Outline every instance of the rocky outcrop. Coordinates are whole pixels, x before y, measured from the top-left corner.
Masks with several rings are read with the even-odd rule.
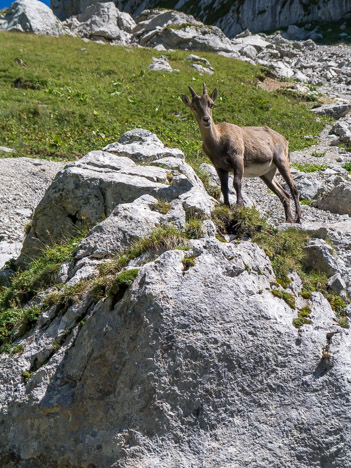
[[[202,0],[196,3],[183,0],[174,0],[167,3],[167,7],[183,11],[192,14],[199,20],[207,24],[214,24],[219,27],[231,38],[247,28],[254,32],[272,30],[298,23],[317,21],[336,21],[343,18],[351,12],[351,0],[320,0],[313,2],[298,0],[287,1],[283,0],[250,0],[221,2],[217,0]],[[84,10],[87,5],[93,3],[95,0],[51,0],[51,6],[56,15],[62,19],[75,15]],[[122,11],[126,11],[136,16],[146,9],[165,6],[161,0],[116,0],[116,6]]]
[[[215,202],[207,194],[200,179],[196,176],[192,168],[182,161],[184,155],[180,150],[165,148],[161,141],[152,133],[141,129],[137,129],[123,134],[119,143],[112,143],[102,151],[92,151],[77,162],[68,164],[56,177],[35,210],[33,220],[28,234],[24,241],[20,257],[17,262],[22,265],[42,251],[43,246],[58,242],[68,235],[99,222],[111,214],[117,205],[131,202],[143,195],[148,195],[171,202],[175,199],[179,199],[185,212],[200,212],[209,216]],[[137,165],[133,160],[141,162],[155,162],[153,166]],[[141,152],[144,147],[144,158]]]
[[[217,52],[221,51],[225,52],[229,52],[233,51],[232,43],[219,28],[207,26],[197,21],[192,17],[183,13],[170,10],[146,10],[137,19],[137,24],[134,30],[134,36],[142,46],[153,47],[162,45],[167,49],[186,49],[201,50]]]
[[[37,0],[16,0],[10,7],[0,21],[0,29],[9,31],[30,32],[35,34],[59,36],[65,33],[64,27],[49,7],[42,2]]]
[[[351,344],[349,332],[336,324],[334,314],[326,300],[317,292],[309,300],[311,325],[307,325],[298,331],[291,323],[297,312],[269,292],[274,277],[270,263],[263,250],[248,241],[235,245],[211,238],[191,241],[191,251],[171,250],[141,267],[133,285],[119,298],[111,297],[95,303],[88,296],[78,305],[67,305],[64,309],[53,306],[33,332],[21,341],[25,352],[16,356],[2,355],[0,359],[0,396],[2,431],[0,446],[1,466],[75,466],[166,467],[179,465],[202,467],[248,465],[255,467],[280,464],[305,467],[333,464],[346,467],[350,462],[350,359]],[[194,259],[191,268],[186,268],[183,260],[188,255]],[[22,375],[29,372],[26,383]]]

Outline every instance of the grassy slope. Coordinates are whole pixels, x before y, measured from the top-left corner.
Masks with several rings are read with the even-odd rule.
[[[179,97],[181,93],[187,92],[187,84],[191,84],[199,92],[202,88],[202,80],[206,80],[209,89],[218,87],[220,96],[214,110],[215,121],[219,122],[224,120],[243,125],[267,125],[284,134],[290,141],[292,149],[299,149],[307,145],[304,135],[317,135],[323,126],[323,122],[317,122],[304,103],[298,98],[269,93],[255,87],[262,70],[245,63],[210,53],[198,53],[210,61],[215,70],[215,75],[204,77],[198,74],[185,59],[190,52],[177,51],[168,54],[172,66],[179,69],[181,73],[154,72],[147,70],[153,56],[161,56],[160,52],[147,49],[138,49],[86,43],[70,37],[57,38],[1,32],[0,37],[0,145],[16,148],[16,155],[71,159],[81,156],[94,149],[100,149],[107,144],[117,140],[122,133],[136,127],[142,127],[155,132],[167,145],[180,147],[186,154],[190,163],[195,164],[203,161],[199,132],[192,116]]]

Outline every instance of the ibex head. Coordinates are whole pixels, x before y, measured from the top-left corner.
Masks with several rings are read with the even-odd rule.
[[[192,96],[191,102],[185,94],[181,95],[182,100],[184,104],[190,108],[194,115],[199,125],[206,127],[210,127],[212,123],[212,108],[217,97],[218,93],[217,88],[215,88],[211,95],[208,94],[206,85],[207,84],[203,83],[203,93],[201,96],[197,95],[191,86],[188,86]]]

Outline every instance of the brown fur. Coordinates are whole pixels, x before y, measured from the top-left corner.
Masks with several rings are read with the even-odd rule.
[[[237,205],[243,205],[241,186],[242,177],[260,177],[263,181],[280,199],[284,207],[287,222],[301,222],[301,211],[298,193],[290,172],[290,160],[288,142],[285,137],[266,126],[262,127],[241,127],[234,124],[226,123],[214,124],[212,117],[212,108],[217,95],[216,88],[211,95],[208,95],[205,83],[202,96],[198,96],[193,89],[189,87],[192,94],[192,102],[183,94],[182,101],[190,108],[196,119],[200,129],[203,141],[203,150],[215,167],[221,182],[221,188],[225,202],[229,207],[228,173],[234,171],[234,186],[237,196]],[[290,207],[289,196],[279,183],[275,176],[277,169],[288,185],[294,201],[297,215],[293,218]]]

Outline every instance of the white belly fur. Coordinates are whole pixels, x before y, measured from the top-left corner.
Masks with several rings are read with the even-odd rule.
[[[248,167],[244,167],[244,177],[249,177],[247,178],[254,177],[259,177],[266,174],[268,172],[274,168],[276,168],[275,163],[274,165],[273,161],[269,161],[261,164],[253,164]]]

